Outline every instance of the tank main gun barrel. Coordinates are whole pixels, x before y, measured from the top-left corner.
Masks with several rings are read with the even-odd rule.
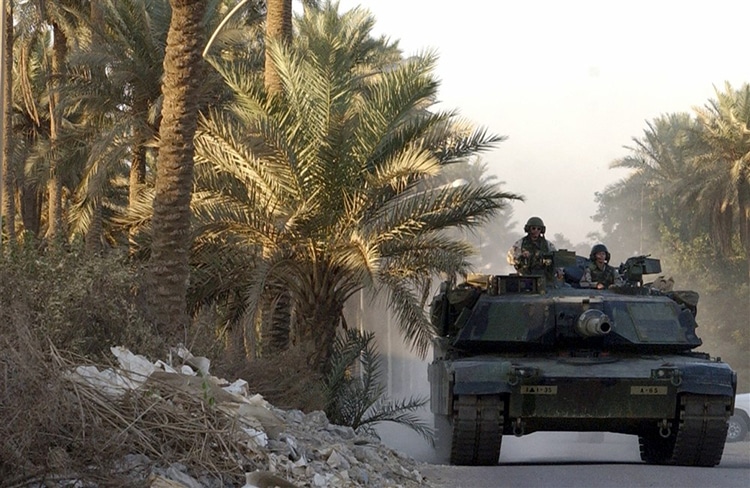
[[[577,333],[584,337],[592,337],[605,335],[611,333],[611,325],[609,317],[600,310],[590,309],[581,314],[575,324],[575,329]]]

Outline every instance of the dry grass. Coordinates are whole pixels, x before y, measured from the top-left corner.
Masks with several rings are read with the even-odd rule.
[[[237,355],[235,359],[221,364],[217,363],[214,370],[215,374],[229,378],[241,378],[248,382],[250,391],[261,394],[265,399],[275,406],[282,409],[296,409],[308,412],[324,409],[325,405],[321,377],[312,371],[307,362],[307,354],[295,348],[266,357],[247,361],[244,356]]]
[[[264,460],[240,441],[237,422],[214,406],[212,397],[151,381],[143,388],[129,392],[118,399],[109,398],[98,388],[72,379],[68,373],[81,363],[80,358],[66,357],[24,327],[14,335],[4,334],[0,337],[2,349],[7,352],[0,360],[0,416],[3,420],[0,429],[0,487],[24,486],[33,480],[75,476],[103,487],[142,486],[144,482],[127,477],[132,468],[121,464],[127,454],[142,454],[163,467],[176,462],[186,465],[191,473],[209,474],[223,480],[239,483],[245,470],[259,468]]]

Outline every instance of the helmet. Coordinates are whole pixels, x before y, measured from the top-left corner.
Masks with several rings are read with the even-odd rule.
[[[524,232],[528,233],[530,231],[530,227],[533,226],[541,227],[541,233],[544,234],[546,233],[546,228],[541,218],[535,216],[528,219],[527,223],[524,227]]]
[[[604,252],[606,255],[605,262],[609,263],[611,256],[606,246],[602,244],[597,244],[592,247],[589,258],[591,261],[595,261],[595,255],[600,252]]]

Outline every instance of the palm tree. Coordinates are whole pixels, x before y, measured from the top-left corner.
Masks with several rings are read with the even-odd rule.
[[[2,155],[2,166],[0,170],[0,203],[2,211],[0,211],[0,247],[1,247],[3,225],[7,230],[9,243],[13,243],[15,239],[15,218],[16,214],[15,203],[15,173],[12,161],[13,136],[12,125],[13,101],[12,83],[13,61],[13,2],[9,2],[5,9],[5,0],[1,0],[4,6],[1,10],[4,14],[0,19],[4,24],[2,31],[4,38],[2,44],[3,48],[2,57],[3,80],[1,85],[2,89],[2,105],[3,109],[0,115],[2,119]]]
[[[20,104],[29,118],[25,121],[33,124],[46,123],[47,129],[31,133],[23,133],[23,137],[13,137],[17,146],[20,139],[27,145],[28,155],[25,162],[27,167],[18,187],[21,194],[21,211],[24,224],[31,224],[29,228],[35,230],[41,226],[35,220],[36,207],[46,205],[46,235],[49,240],[66,239],[65,220],[68,190],[75,182],[82,144],[74,139],[69,139],[64,120],[69,114],[63,100],[62,92],[67,82],[68,53],[75,47],[78,29],[73,12],[82,5],[82,1],[70,0],[51,1],[40,0],[33,2],[19,2],[16,19],[18,23],[14,26],[17,33],[17,52],[21,53],[17,71],[21,77],[19,96],[13,100],[22,100]],[[36,199],[37,189],[47,186],[46,199]],[[29,83],[28,75],[32,75],[43,84]],[[33,174],[32,181],[25,181],[29,173]],[[34,57],[26,58],[30,54]]]
[[[712,100],[704,107],[694,109],[701,127],[701,139],[706,149],[694,159],[691,181],[695,183],[685,195],[685,201],[695,202],[698,213],[709,219],[711,239],[723,257],[731,259],[736,254],[734,236],[739,235],[739,244],[743,252],[747,268],[748,285],[750,285],[750,84],[746,83],[736,91],[727,81],[724,92],[716,90],[717,100]],[[748,295],[746,312],[750,314],[750,295]]]
[[[353,329],[338,337],[334,343],[330,368],[324,380],[326,404],[325,411],[330,422],[336,425],[351,426],[356,432],[378,437],[375,426],[383,422],[393,422],[409,428],[426,439],[432,439],[430,426],[420,419],[417,412],[429,402],[429,398],[415,396],[402,400],[394,400],[388,397],[383,384],[381,356],[374,342],[374,334]],[[360,371],[359,375],[353,375],[351,371]]]
[[[629,256],[633,251],[642,252],[656,243],[660,226],[666,226],[683,239],[688,239],[695,216],[682,219],[676,218],[681,212],[681,197],[684,193],[686,177],[690,172],[689,162],[698,149],[697,140],[697,123],[688,113],[665,114],[648,123],[641,138],[633,138],[633,145],[626,147],[631,153],[610,163],[610,168],[626,168],[631,170],[631,175],[607,188],[596,197],[600,203],[599,211],[593,220],[602,222],[606,235],[604,240],[619,244],[621,252]],[[690,215],[689,211],[683,215]]]
[[[750,279],[750,84],[746,83],[736,91],[726,82],[724,93],[716,89],[717,100],[712,100],[704,107],[696,107],[695,111],[701,128],[701,139],[706,149],[694,159],[693,191],[686,194],[686,200],[698,203],[699,212],[710,217],[712,235],[720,251],[727,256],[732,254],[732,238],[738,234],[748,262],[748,275]]]
[[[271,42],[287,45],[291,42],[293,34],[293,17],[292,0],[266,0],[266,19],[265,40],[266,46]],[[264,73],[264,81],[267,92],[271,95],[279,93],[282,88],[281,79],[275,65],[269,50],[266,50],[265,54]],[[319,8],[319,0],[303,0],[304,8]]]
[[[172,12],[164,59],[164,74],[162,89],[164,97],[153,207],[153,237],[151,257],[149,262],[150,276],[150,295],[157,326],[169,336],[177,339],[188,324],[186,297],[189,276],[188,257],[190,246],[190,205],[193,181],[194,136],[197,123],[198,103],[196,99],[202,82],[201,75],[204,63],[201,55],[204,35],[201,23],[207,4],[206,0],[170,0]]]
[[[163,61],[170,16],[169,1],[147,2],[140,0],[126,0],[105,5],[90,12],[82,12],[79,21],[85,27],[86,43],[70,55],[71,73],[70,83],[65,93],[67,104],[85,111],[78,128],[90,141],[90,152],[79,185],[75,190],[74,206],[71,211],[72,232],[90,235],[89,226],[98,222],[92,215],[108,211],[107,221],[138,203],[138,195],[146,186],[147,162],[155,160],[162,99],[160,85],[163,74]],[[126,203],[121,201],[119,181],[124,174],[128,181]],[[108,222],[101,222],[108,228],[112,225]],[[110,193],[116,188],[116,197]]]
[[[22,39],[14,44],[14,66],[12,79],[13,113],[11,121],[13,136],[13,153],[8,162],[12,164],[16,179],[12,192],[16,192],[21,222],[24,231],[38,238],[42,228],[42,218],[44,193],[42,189],[49,172],[36,171],[34,160],[44,159],[35,156],[36,150],[48,141],[49,127],[48,111],[44,109],[46,105],[46,75],[43,68],[46,50],[45,40],[38,38]],[[34,174],[27,176],[27,169]]]
[[[40,20],[48,24],[52,34],[52,43],[47,84],[48,84],[48,106],[50,121],[49,146],[49,175],[47,183],[47,197],[48,217],[46,237],[49,241],[64,239],[66,235],[63,218],[63,182],[66,162],[63,156],[66,149],[63,143],[63,109],[60,105],[62,89],[66,83],[69,48],[68,42],[74,35],[76,27],[70,14],[70,8],[76,7],[75,2],[39,0]]]
[[[427,109],[435,102],[438,85],[432,73],[436,59],[429,53],[391,64],[394,46],[372,40],[369,35],[374,22],[368,12],[358,9],[339,15],[336,6],[327,5],[321,12],[308,10],[297,24],[299,34],[291,48],[272,40],[267,47],[280,76],[283,88],[277,96],[267,97],[262,82],[236,64],[217,65],[237,96],[225,109],[212,111],[202,122],[196,138],[197,184],[195,207],[197,247],[217,249],[230,243],[243,253],[227,251],[202,267],[233,266],[223,278],[222,295],[240,303],[250,317],[264,300],[272,301],[282,292],[290,292],[294,319],[293,342],[306,346],[312,367],[322,371],[328,361],[346,301],[363,287],[388,293],[406,340],[423,355],[434,333],[422,310],[432,275],[439,272],[464,272],[469,266],[470,244],[443,234],[444,229],[481,225],[514,196],[500,191],[492,184],[455,186],[438,184],[441,170],[502,140],[456,118],[454,112],[431,112]]]

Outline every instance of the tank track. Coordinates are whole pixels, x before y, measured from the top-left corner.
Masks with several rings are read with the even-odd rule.
[[[639,441],[642,461],[653,464],[672,464],[676,465],[712,467],[720,463],[726,439],[731,402],[731,398],[716,396],[686,394],[681,396],[676,432],[672,432],[667,438],[659,436],[658,429],[639,435]]]
[[[730,398],[725,397],[690,395],[681,396],[680,424],[676,439],[672,460],[675,464],[693,466],[714,466],[720,463],[726,439],[731,402]]]
[[[501,445],[503,428],[505,404],[502,398],[498,395],[459,395],[454,400],[454,410],[453,429],[450,462],[455,465],[494,465],[498,463]]]

